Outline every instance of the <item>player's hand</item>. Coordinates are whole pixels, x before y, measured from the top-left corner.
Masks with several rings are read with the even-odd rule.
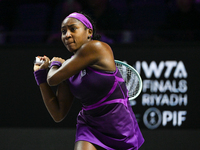
[[[33,71],[34,69],[34,72],[40,69],[47,69],[48,68],[50,63],[50,59],[46,56],[41,57],[43,56],[36,56],[43,62],[40,64],[34,64]]]
[[[51,62],[56,61],[58,61],[62,63],[62,65],[65,61],[66,60],[59,57],[53,57],[51,60]]]

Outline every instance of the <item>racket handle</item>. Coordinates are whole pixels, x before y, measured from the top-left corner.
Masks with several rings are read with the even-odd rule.
[[[39,59],[41,58],[35,57],[34,65],[35,64],[40,65],[45,61],[41,60]],[[50,64],[50,61],[49,62]]]

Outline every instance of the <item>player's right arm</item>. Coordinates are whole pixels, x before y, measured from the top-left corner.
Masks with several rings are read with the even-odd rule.
[[[58,86],[56,94],[52,91],[51,87],[46,83],[43,83],[39,85],[43,100],[48,111],[54,120],[55,122],[59,122],[63,120],[69,111],[72,105],[74,96],[72,94],[70,91],[68,86],[66,82],[63,82],[58,85]]]
[[[67,83],[64,81],[65,82],[61,82],[58,86],[56,94],[54,93],[52,89],[48,84],[49,83],[43,83],[39,84],[39,86],[42,96],[44,102],[47,109],[54,120],[55,122],[59,122],[63,120],[69,111],[72,105],[73,99],[74,97],[70,91],[70,90]],[[38,65],[34,65],[34,71],[36,71],[40,69],[47,69],[49,65],[49,58],[47,57],[43,57],[44,63],[40,66]]]

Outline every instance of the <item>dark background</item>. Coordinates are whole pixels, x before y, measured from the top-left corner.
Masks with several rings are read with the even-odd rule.
[[[1,76],[1,86],[0,125],[0,138],[3,149],[56,149],[57,146],[59,150],[69,149],[73,149],[74,138],[76,122],[76,117],[81,107],[81,105],[78,100],[75,100],[69,113],[65,119],[60,123],[55,123],[48,113],[42,100],[39,89],[34,79],[33,72],[33,62],[36,55],[46,55],[50,57],[59,56],[66,58],[70,57],[71,55],[63,46],[25,45],[11,46],[13,45],[0,46]],[[183,61],[188,74],[187,83],[188,81],[188,104],[184,109],[188,111],[186,120],[181,127],[174,127],[170,126],[162,127],[152,130],[145,127],[142,121],[139,122],[140,127],[146,141],[141,149],[145,150],[150,149],[158,150],[177,149],[184,150],[192,148],[193,149],[198,149],[200,148],[198,143],[200,122],[199,117],[199,92],[200,88],[199,83],[199,69],[198,65],[200,53],[199,51],[200,45],[195,43],[185,44],[146,44],[145,45],[141,44],[133,44],[125,45],[121,44],[115,45],[111,45],[116,59],[125,60],[130,64],[134,64],[137,60],[142,61],[149,61],[153,60],[158,61],[172,60]],[[144,111],[149,107],[140,105],[140,96],[137,100],[138,105],[132,107],[135,113],[143,115]],[[166,109],[175,109],[170,107],[169,107]],[[161,107],[160,110],[165,109]]]
[[[181,12],[175,0],[97,0],[93,1],[89,0],[54,0],[50,1],[46,0],[0,0],[0,77],[1,81],[0,98],[0,150],[72,150],[74,145],[76,121],[76,117],[82,107],[78,99],[75,100],[69,113],[63,121],[59,123],[55,123],[47,111],[43,102],[40,92],[33,75],[33,62],[36,56],[41,55],[45,55],[51,58],[55,56],[61,57],[65,59],[69,58],[71,55],[62,44],[60,37],[60,25],[62,20],[70,13],[76,11],[82,11],[88,13],[97,24],[97,32],[103,36],[101,40],[109,44],[112,48],[116,59],[127,61],[130,65],[134,65],[136,61],[146,61],[149,65],[153,60],[157,63],[170,60],[177,61],[183,61],[188,75],[186,80],[188,89],[186,93],[188,97],[188,102],[187,106],[141,106],[143,91],[136,100],[137,105],[132,107],[136,115],[140,127],[145,139],[145,143],[139,150],[199,150],[200,128],[199,102],[200,92],[199,68],[200,48],[200,0],[194,0],[191,9],[185,12]],[[161,111],[178,111],[183,110],[187,111],[186,119],[181,126],[173,126],[171,121],[165,126],[160,125],[155,129],[151,130],[146,127],[142,119],[146,110],[151,107],[155,107]],[[95,15],[96,11],[103,10],[100,15]],[[143,72],[141,72],[142,80],[146,79]],[[157,80],[167,80],[162,77]],[[183,7],[185,0],[182,0]],[[173,77],[168,80],[173,80]]]

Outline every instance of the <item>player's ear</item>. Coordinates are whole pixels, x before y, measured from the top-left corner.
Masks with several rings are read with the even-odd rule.
[[[91,28],[89,29],[88,30],[88,36],[90,36],[90,38],[93,34],[93,30]]]

